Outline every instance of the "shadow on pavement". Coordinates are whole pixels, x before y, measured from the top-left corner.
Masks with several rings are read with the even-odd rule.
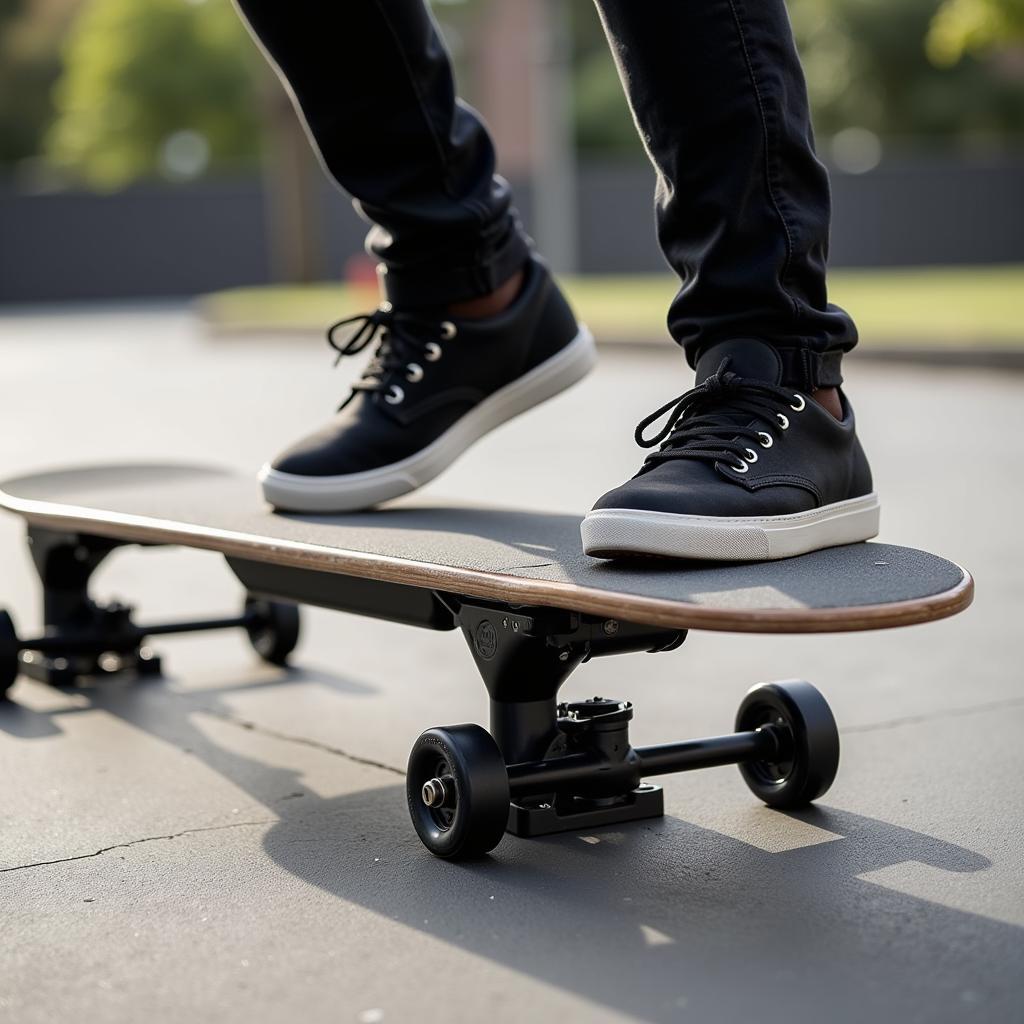
[[[529,841],[508,837],[491,857],[465,866],[430,858],[411,831],[401,783],[325,799],[303,785],[301,773],[240,755],[212,741],[195,722],[196,714],[226,715],[220,695],[237,687],[181,694],[151,685],[86,690],[88,710],[100,709],[192,754],[280,816],[263,839],[268,857],[290,874],[339,898],[600,1005],[650,1021],[753,1018],[788,1022],[798,1009],[811,1020],[919,1019],[926,1020],[1010,1019],[1019,1008],[1012,998],[1024,948],[1021,929],[861,880],[860,875],[911,861],[955,875],[983,871],[991,862],[968,849],[878,820],[826,807],[791,816],[842,837],[776,854],[676,818],[600,830],[589,838],[571,834]],[[24,737],[53,735],[60,712],[48,714],[8,705],[0,708],[0,728]],[[452,977],[438,991],[454,999],[460,980]],[[752,806],[750,814],[776,815]]]

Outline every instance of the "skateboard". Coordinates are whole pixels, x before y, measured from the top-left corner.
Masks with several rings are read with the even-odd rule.
[[[159,635],[236,627],[246,630],[257,653],[269,663],[284,664],[298,642],[301,603],[436,630],[462,630],[490,698],[490,730],[471,724],[428,729],[416,741],[409,757],[406,790],[412,825],[431,854],[452,859],[480,856],[494,848],[506,832],[529,837],[654,817],[663,814],[662,789],[646,780],[670,773],[735,763],[753,794],[772,808],[797,808],[823,795],[839,767],[839,736],[834,717],[821,692],[803,680],[755,685],[741,701],[732,734],[635,748],[628,739],[633,704],[608,697],[560,704],[558,689],[574,670],[595,656],[677,650],[692,630],[791,634],[893,628],[949,617],[970,605],[974,582],[962,567],[924,551],[881,543],[861,543],[768,563],[722,564],[654,560],[598,561],[582,554],[577,516],[473,507],[439,507],[407,502],[368,512],[333,515],[279,514],[261,502],[254,480],[236,473],[202,466],[108,465],[36,474],[0,482],[0,504],[26,521],[30,553],[41,582],[45,628],[39,637],[19,638],[9,615],[0,612],[0,694],[21,674],[67,687],[122,673],[159,674],[160,662],[147,643]],[[247,592],[241,612],[223,618],[155,624],[138,623],[130,606],[98,603],[89,594],[90,576],[111,552],[126,545],[178,545],[221,553]]]

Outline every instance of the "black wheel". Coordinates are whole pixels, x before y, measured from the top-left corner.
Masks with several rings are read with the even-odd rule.
[[[825,793],[834,781],[839,761],[839,734],[832,712],[822,694],[812,684],[801,681],[755,685],[745,696],[737,713],[735,730],[743,732],[770,725],[779,731],[780,747],[778,760],[749,762],[738,765],[742,776],[753,793],[772,808],[789,809],[805,806]]]
[[[298,605],[254,598],[247,598],[245,605],[245,614],[248,618],[246,628],[250,641],[260,657],[271,664],[280,665],[286,664],[290,653],[294,650],[298,642],[300,630],[300,617]]]
[[[6,610],[0,610],[0,700],[4,696],[16,680],[20,670],[20,662],[17,633],[12,618]]]
[[[410,815],[417,834],[430,852],[444,859],[467,859],[484,855],[496,846],[504,834],[510,808],[510,792],[506,767],[499,748],[489,733],[477,724],[428,729],[417,738],[409,757],[406,786]]]

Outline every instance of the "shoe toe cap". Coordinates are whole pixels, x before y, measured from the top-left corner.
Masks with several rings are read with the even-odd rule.
[[[814,496],[802,488],[784,484],[772,485],[752,491],[723,479],[709,465],[691,467],[688,472],[673,471],[668,467],[643,474],[604,494],[593,506],[593,511],[621,509],[693,516],[708,516],[733,518],[797,513],[815,507]]]
[[[601,496],[593,507],[593,511],[608,509],[623,509],[684,514],[714,514],[701,507],[708,503],[701,500],[700,490],[688,485],[671,484],[646,477],[641,477],[629,481]]]
[[[279,454],[271,463],[271,469],[280,474],[319,478],[349,475],[377,468],[395,460],[393,453],[387,451],[381,441],[381,432],[371,436],[367,431],[353,429],[338,417],[322,429],[299,440]]]
[[[602,496],[594,506],[594,511],[606,509],[622,509],[695,515],[725,514],[715,511],[714,505],[720,506],[729,499],[721,492],[739,489],[725,483],[711,466],[694,460],[675,460],[659,464],[643,471]]]
[[[341,475],[356,471],[343,449],[336,445],[332,446],[322,443],[317,436],[313,436],[296,443],[277,456],[271,463],[271,468],[278,473],[307,477],[323,477]]]

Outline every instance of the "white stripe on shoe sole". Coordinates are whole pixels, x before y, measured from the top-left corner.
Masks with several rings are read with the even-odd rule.
[[[879,529],[880,507],[877,495],[873,492],[867,495],[830,504],[810,511],[781,516],[729,518],[626,509],[602,509],[590,512],[581,523],[581,534],[585,553],[597,557],[638,554],[691,559],[728,561],[781,559],[824,548],[863,541],[876,536]]]
[[[319,477],[283,473],[266,464],[260,471],[259,476],[265,498],[277,508],[298,512],[340,512],[364,509],[414,490],[430,481],[455,461],[468,447],[498,426],[561,392],[584,377],[596,363],[594,339],[585,325],[581,325],[577,337],[556,354],[482,401],[427,447],[397,463],[353,474]]]

